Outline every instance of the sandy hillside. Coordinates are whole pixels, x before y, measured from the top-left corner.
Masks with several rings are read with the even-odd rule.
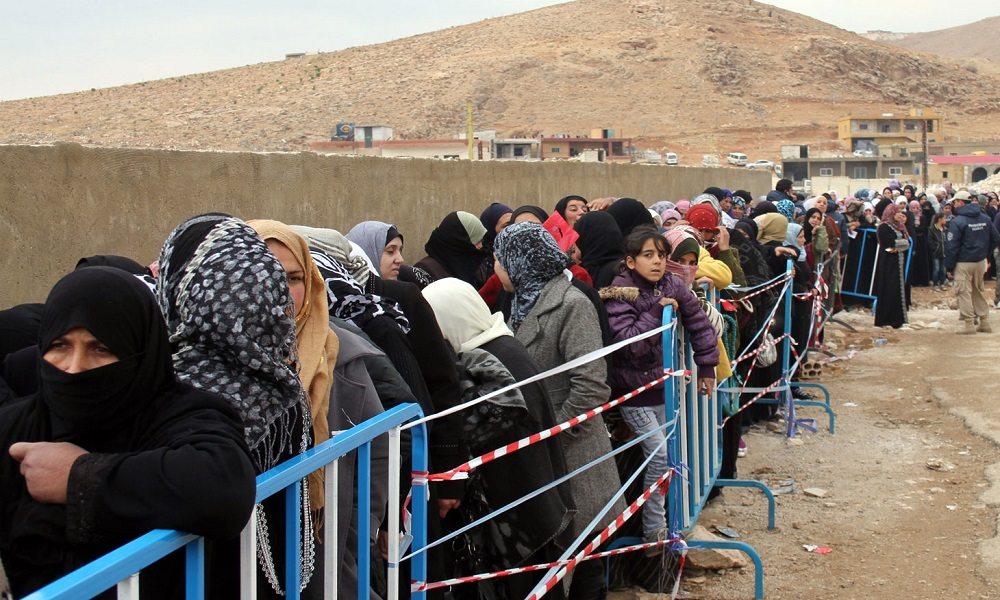
[[[451,136],[463,128],[466,98],[477,102],[477,128],[496,128],[503,137],[563,133],[581,135],[596,127],[614,128],[617,135],[636,138],[639,148],[678,150],[690,160],[702,153],[741,150],[755,157],[777,158],[779,144],[834,140],[837,117],[853,112],[903,111],[912,106],[933,107],[945,116],[945,127],[973,129],[985,136],[1000,135],[1000,78],[984,75],[970,62],[893,48],[799,14],[748,0],[581,0],[381,44],[232,69],[78,93],[0,103],[0,143],[41,143],[63,140],[106,146],[249,150],[307,150],[309,142],[326,140],[337,121],[392,125],[399,137]],[[974,84],[982,93],[970,97],[959,92]]]

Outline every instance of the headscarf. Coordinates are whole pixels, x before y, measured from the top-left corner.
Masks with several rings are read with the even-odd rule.
[[[604,211],[592,211],[583,215],[576,223],[574,227],[580,237],[577,241],[577,247],[580,251],[581,265],[590,275],[596,288],[609,285],[614,276],[615,267],[625,254],[623,237],[619,228],[613,217]],[[604,277],[597,277],[603,273]]]
[[[676,209],[667,209],[660,213],[661,221],[665,226],[666,222],[670,219],[681,220],[684,218],[680,214]]]
[[[513,210],[510,222],[512,225],[519,215],[526,213],[529,213],[535,216],[542,224],[549,219],[549,213],[540,207],[532,205],[523,205]]]
[[[38,345],[39,353],[44,354],[55,339],[76,328],[85,328],[119,359],[114,363],[74,374],[66,373],[44,360],[39,360],[39,383],[38,396],[49,411],[54,441],[76,443],[95,453],[113,446],[112,440],[129,439],[136,415],[149,407],[153,399],[173,389],[176,384],[166,329],[155,298],[144,284],[130,274],[117,268],[98,266],[74,271],[64,277],[54,286],[47,299],[41,317]]]
[[[769,213],[753,218],[759,227],[758,235],[758,239],[761,243],[778,242],[784,242],[786,238],[789,222],[783,215],[776,213]]]
[[[717,215],[723,213],[720,202],[720,198],[706,190],[705,193],[700,194],[691,200],[691,207],[701,204],[710,204],[715,210]],[[720,188],[707,188],[710,189],[718,190],[722,197],[726,197]]]
[[[920,203],[916,200],[912,200],[909,204],[909,212],[913,215],[914,221],[914,226],[919,227],[921,223],[922,213],[922,209]]]
[[[284,272],[279,262],[252,228],[241,220],[224,215],[202,215],[183,222],[168,237],[161,252],[157,293],[174,349],[173,363],[179,379],[226,398],[239,412],[245,424],[245,436],[256,471],[262,473],[308,448],[309,402],[295,371],[296,357],[295,323],[291,315],[292,301]]]
[[[777,209],[774,204],[770,201],[766,200],[762,200],[753,208],[752,215],[755,218],[762,215],[766,214],[777,213]]]
[[[478,236],[474,233],[470,235],[469,225],[457,211],[448,214],[432,232],[424,247],[428,255],[439,263],[448,274],[473,284],[481,284],[478,273],[486,255],[474,245],[482,240],[485,230],[477,218],[469,213],[464,213],[478,225]]]
[[[566,216],[565,211],[569,203],[574,200],[581,201],[585,204],[587,204],[587,200],[581,196],[577,195],[570,195],[562,198],[556,203],[554,210],[560,214],[565,220]]]
[[[404,333],[408,333],[410,329],[409,322],[396,302],[381,296],[367,293],[342,264],[320,250],[312,249],[310,253],[324,281],[327,295],[329,315],[349,321],[359,328],[364,329],[367,323],[378,316],[386,315],[394,319]]]
[[[898,223],[895,218],[896,214],[900,213],[902,210],[900,206],[891,202],[884,210],[882,214],[882,222],[888,225],[892,228],[904,233],[907,233],[906,227],[905,223]]]
[[[6,355],[37,344],[38,340],[42,313],[45,305],[39,304],[22,304],[0,311],[0,362]]]
[[[823,219],[825,219],[825,215],[821,212],[819,208],[810,208],[805,214],[802,224],[802,228],[805,232],[806,244],[812,243],[812,227],[809,222],[813,214],[820,214]],[[825,227],[825,223],[822,219],[820,227]]]
[[[533,223],[518,223],[505,228],[497,237],[495,244],[495,254],[500,264],[507,273],[515,290],[515,295],[512,303],[510,320],[512,329],[516,331],[534,306],[545,285],[564,271],[569,263],[567,257],[558,247],[553,237],[540,225]]]
[[[480,220],[486,231],[484,239],[484,245],[492,248],[492,244],[497,234],[495,230],[498,222],[503,215],[514,212],[510,207],[502,203],[494,202],[487,207],[480,215]]]
[[[734,227],[734,229],[738,230],[745,234],[750,240],[757,241],[759,229],[755,220],[748,217],[744,217],[737,221]]]
[[[786,237],[783,245],[797,249],[798,253],[797,262],[804,262],[806,259],[806,253],[805,248],[798,243],[798,234],[803,230],[802,226],[796,223],[789,223],[787,229]]]
[[[658,201],[650,206],[649,208],[655,211],[662,216],[662,213],[667,210],[675,210],[676,206],[673,202],[667,201]]]
[[[168,237],[160,253],[157,294],[174,350],[173,360],[178,379],[225,398],[240,414],[244,423],[244,434],[255,470],[259,474],[310,448],[310,401],[296,373],[297,361],[293,305],[285,273],[279,261],[253,229],[241,220],[227,215],[205,214],[184,221]],[[301,585],[307,585],[312,575],[312,563],[307,559],[314,551],[310,484],[307,477],[301,481],[303,499],[299,555]],[[259,529],[257,558],[273,589],[282,594],[267,533],[269,518],[260,504],[255,513]]]
[[[97,255],[95,256],[81,258],[76,265],[75,269],[98,266],[104,266],[116,268],[134,275],[147,275],[151,271],[130,258],[114,255]]]
[[[467,283],[455,278],[444,278],[430,284],[422,290],[422,294],[433,309],[444,338],[449,342],[456,353],[465,352],[477,348],[498,337],[514,335],[505,323],[503,314],[499,312],[491,314],[489,308],[476,289]]]
[[[675,206],[676,210],[683,215],[690,207],[691,204],[689,200],[684,199],[677,202]]]
[[[389,242],[396,237],[402,237],[394,225],[378,221],[364,221],[354,226],[345,236],[350,241],[360,246],[376,270],[380,269],[381,260],[384,251]]]
[[[632,198],[619,198],[605,211],[614,218],[621,232],[623,237],[627,236],[634,228],[640,225],[654,225],[654,221],[645,206],[637,200]]]
[[[793,222],[795,215],[795,205],[791,200],[783,199],[777,203],[776,209],[778,213],[785,217],[788,222]]]
[[[697,260],[700,254],[700,243],[688,233],[680,229],[670,229],[664,235],[671,247],[671,253],[666,261],[665,270],[678,276],[688,285],[693,285],[698,267]],[[693,253],[697,259],[694,265],[686,265],[679,262],[680,258],[689,253]]]
[[[331,229],[316,228],[298,225],[291,225],[292,230],[305,238],[311,249],[319,250],[344,266],[351,275],[362,287],[368,283],[373,268],[377,270],[378,265],[370,265],[366,257],[358,256],[352,252],[351,242],[339,231]]]
[[[884,212],[888,206],[893,205],[894,203],[891,198],[882,198],[875,206],[875,215],[880,219],[885,220],[883,216]]]
[[[327,419],[334,367],[339,349],[339,341],[329,324],[328,301],[323,279],[312,257],[306,240],[285,224],[274,220],[252,220],[247,223],[266,241],[274,239],[288,248],[302,267],[305,278],[305,293],[303,306],[295,317],[299,367],[298,377],[310,398],[310,411],[313,423],[314,446],[331,438]],[[321,509],[324,502],[323,469],[310,474],[310,488],[313,510]]]

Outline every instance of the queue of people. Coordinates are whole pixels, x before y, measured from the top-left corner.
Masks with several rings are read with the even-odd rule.
[[[969,296],[962,316],[988,332],[976,252],[997,247],[996,228],[975,214],[968,192],[957,192],[948,235],[942,235],[947,216],[928,198],[916,197],[918,211],[859,193],[842,204],[832,193],[798,201],[783,180],[767,197],[711,187],[689,199],[644,204],[635,199],[564,196],[548,211],[539,206],[491,204],[478,216],[461,210],[446,214],[423,246],[426,256],[408,264],[405,231],[390,223],[367,221],[339,230],[205,213],[178,224],[149,268],[123,257],[88,257],[56,284],[45,303],[0,310],[0,441],[0,559],[14,595],[20,598],[152,528],[183,529],[209,538],[208,597],[236,597],[239,589],[236,536],[251,518],[257,526],[258,595],[277,598],[285,593],[284,495],[254,504],[254,477],[349,427],[401,403],[415,402],[430,416],[658,327],[666,305],[674,308],[693,345],[700,391],[708,393],[722,380],[763,387],[779,379],[782,365],[760,359],[729,364],[784,328],[777,289],[747,297],[733,289],[763,285],[794,263],[792,332],[799,354],[808,351],[816,293],[836,311],[842,261],[858,228],[878,227],[882,274],[876,324],[906,323],[907,283],[902,258],[922,227],[928,273],[944,269]],[[661,434],[607,461],[430,551],[430,581],[555,561],[575,538],[600,532],[640,493],[640,487],[611,503],[633,466],[652,454],[644,481],[648,487],[669,469]],[[446,472],[473,457],[582,414],[662,376],[659,335],[429,423],[431,472]],[[469,479],[432,483],[429,534],[434,540],[611,453],[612,449],[665,424],[661,383],[600,418],[586,420],[553,439],[475,470]],[[340,461],[337,498],[325,497],[321,471],[303,479],[299,560],[303,598],[321,597],[324,578],[336,570],[340,595],[357,597],[357,521],[370,518],[374,535],[368,542],[376,571],[384,568],[387,446],[373,449],[372,515],[358,515],[353,461]],[[628,556],[611,583],[640,585],[657,592],[669,537],[663,496],[656,495],[621,533],[661,544]],[[775,418],[773,405],[740,410],[752,393],[726,404],[722,477],[735,478],[745,422]],[[449,598],[525,598],[543,575],[540,571],[452,587]],[[578,565],[551,597],[600,598],[607,592],[599,560]],[[182,557],[173,555],[142,576],[143,597],[178,597]],[[322,507],[338,503],[338,565],[324,565]],[[705,299],[704,283],[717,287],[724,302],[717,305]],[[380,577],[372,577],[371,599],[385,597]]]

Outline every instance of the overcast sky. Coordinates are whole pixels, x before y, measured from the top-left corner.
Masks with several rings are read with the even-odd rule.
[[[286,53],[304,51],[334,51],[348,47],[376,43],[560,3],[560,0],[331,0],[299,0],[293,3],[258,0],[104,0],[95,3],[76,0],[0,0],[0,100],[56,94],[281,60]],[[767,3],[802,13],[854,32],[882,29],[909,32],[929,31],[965,24],[1000,14],[998,0],[813,0],[777,0]]]

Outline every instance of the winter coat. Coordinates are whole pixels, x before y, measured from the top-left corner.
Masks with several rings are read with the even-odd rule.
[[[949,225],[946,246],[946,271],[953,272],[958,262],[972,263],[984,260],[1000,242],[1000,234],[986,215],[982,213],[978,204],[974,202],[965,205],[957,209],[955,217]]]
[[[590,301],[560,274],[546,284],[536,302],[514,335],[525,347],[531,360],[544,372],[602,347],[596,312]],[[561,423],[607,402],[611,391],[605,383],[607,374],[605,360],[597,360],[544,379],[544,387],[555,413],[556,421]],[[570,481],[572,496],[579,510],[573,526],[578,535],[622,486],[614,461],[606,460],[579,474]],[[611,452],[611,447],[607,431],[601,418],[592,418],[560,434],[567,470],[572,471]],[[600,521],[597,531],[608,525],[626,507],[620,499]]]
[[[937,258],[944,258],[946,255],[946,244],[947,230],[931,226],[929,230],[928,239],[928,245],[932,257]]]
[[[698,377],[714,378],[719,359],[716,333],[694,294],[678,276],[668,274],[654,285],[633,270],[627,270],[613,279],[612,286],[601,290],[609,315],[609,322],[617,343],[661,326],[663,307],[660,303],[661,298],[672,298],[677,301],[679,316],[694,350],[694,361],[699,369]],[[661,336],[657,335],[638,341],[617,351],[610,382],[614,390],[626,392],[640,387],[661,376],[663,371],[663,356]]]

